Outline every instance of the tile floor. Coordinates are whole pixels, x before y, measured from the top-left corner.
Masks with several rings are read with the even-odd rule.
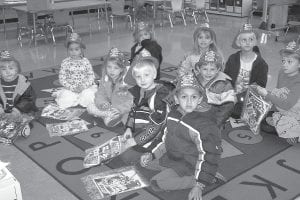
[[[46,173],[20,152],[12,146],[8,146],[0,145],[0,160],[11,162],[10,168],[12,172],[21,183],[24,200],[76,200],[76,198]],[[67,54],[63,37],[57,38],[57,44],[53,45],[52,43],[46,44],[41,40],[36,47],[29,47],[25,40],[22,47],[19,46],[16,37],[15,24],[11,24],[7,33],[6,39],[4,39],[4,34],[0,32],[0,49],[7,49],[11,51],[20,62],[23,71],[27,71],[59,65],[62,60]],[[100,33],[97,27],[96,18],[92,25],[92,32],[88,33],[88,26],[85,16],[77,16],[75,20],[75,31],[80,33],[87,47],[85,54],[87,58],[96,58],[106,54],[111,47],[117,47],[128,52],[133,43],[132,32],[125,27],[124,23],[117,23],[116,29],[113,33],[107,34],[106,24],[102,20]],[[182,23],[178,22],[172,30],[167,23],[162,27],[157,27],[154,29],[157,42],[162,45],[164,61],[176,65],[183,59],[184,54],[192,48],[193,42],[192,35],[196,26],[190,22],[185,28]],[[217,35],[217,41],[219,46],[223,52],[225,59],[236,50],[231,48],[232,41],[239,28],[246,22],[246,18],[227,17],[219,15],[209,15],[211,27],[214,29]],[[277,72],[280,66],[280,58],[278,52],[284,46],[286,42],[297,38],[297,31],[291,31],[286,38],[280,37],[278,42],[274,42],[274,36],[268,38],[268,43],[260,47],[262,54],[269,66],[269,76],[268,87],[274,87],[276,83]],[[258,28],[260,21],[260,17],[255,17],[252,24]]]

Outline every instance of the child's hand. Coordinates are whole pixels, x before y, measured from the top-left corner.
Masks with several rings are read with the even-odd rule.
[[[136,144],[135,140],[133,138],[125,139],[123,137],[123,140],[121,140],[120,149],[121,154],[123,152],[124,152],[131,147],[135,146]]]
[[[188,198],[188,200],[202,200],[202,188],[196,185],[195,185],[190,192]]]
[[[124,134],[123,133],[123,138],[126,139],[132,138],[132,132],[130,128],[127,128]]]
[[[153,157],[151,153],[146,153],[142,155],[140,161],[140,163],[142,167],[146,167],[149,163],[150,162],[153,160]]]
[[[3,114],[4,112],[4,110],[2,106],[0,106],[0,114]]]
[[[263,88],[260,86],[256,86],[256,91],[257,89],[258,94],[264,97],[268,94],[268,91],[264,88]]]
[[[21,113],[17,108],[13,108],[11,114],[16,117],[21,115]]]

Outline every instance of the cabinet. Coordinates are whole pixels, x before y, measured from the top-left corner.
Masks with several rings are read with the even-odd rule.
[[[252,0],[205,0],[205,6],[208,14],[209,13],[225,15],[240,17],[247,17],[252,9]]]

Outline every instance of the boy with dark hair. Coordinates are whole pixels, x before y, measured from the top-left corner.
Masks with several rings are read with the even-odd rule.
[[[176,190],[192,188],[189,194],[189,200],[196,199],[202,199],[202,191],[206,186],[214,183],[216,179],[218,167],[222,150],[221,145],[221,133],[212,117],[206,113],[197,111],[198,104],[201,103],[203,97],[201,93],[201,89],[195,77],[191,74],[180,77],[174,95],[175,101],[178,105],[172,108],[167,117],[167,125],[165,129],[160,143],[156,146],[152,152],[142,155],[141,160],[141,165],[146,167],[150,164],[149,169],[158,168],[162,171],[151,179],[151,185],[154,190]],[[156,164],[157,166],[152,166]]]

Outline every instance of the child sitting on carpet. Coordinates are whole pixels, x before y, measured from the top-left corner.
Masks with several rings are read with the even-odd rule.
[[[138,22],[136,26],[133,35],[135,44],[132,46],[131,51],[131,57],[130,59],[131,65],[134,61],[142,51],[147,51],[153,57],[157,59],[159,63],[157,66],[157,75],[154,80],[159,80],[160,78],[160,66],[162,62],[163,57],[162,56],[162,49],[160,45],[154,40],[152,31],[150,26],[144,22]],[[130,85],[135,85],[136,83],[133,76],[132,75],[131,71],[132,67],[131,68],[124,81]]]
[[[231,81],[237,95],[237,102],[235,105],[231,116],[234,118],[240,118],[243,106],[243,104],[246,94],[248,86],[254,83],[262,87],[266,87],[268,76],[268,65],[262,57],[257,46],[258,35],[253,28],[251,24],[244,24],[235,38],[233,42],[233,47],[241,49],[241,50],[231,55],[228,59],[226,63],[224,73],[228,75],[232,79]]]
[[[0,114],[6,114],[12,116],[7,118],[12,118],[12,117],[17,119],[21,117],[28,119],[30,115],[32,116],[37,110],[35,103],[36,98],[35,93],[32,87],[30,82],[20,73],[21,71],[20,64],[9,52],[5,50],[0,52],[0,72],[1,76],[0,91]],[[29,126],[27,124],[27,132],[24,132],[24,136],[28,136],[30,132]]]
[[[300,80],[300,46],[294,42],[290,42],[286,48],[281,50],[280,54],[282,58],[282,68],[279,72],[278,77],[277,87],[273,90],[269,91],[263,87],[257,86],[257,90],[259,94],[263,96],[268,101],[273,103],[277,110],[272,115],[272,120],[267,120],[271,126],[275,126],[276,131],[280,137],[285,138],[289,144],[295,144],[300,142]]]
[[[197,75],[197,78],[205,92],[205,96],[204,100],[212,106],[210,110],[216,118],[217,125],[220,126],[228,119],[233,108],[235,103],[236,99],[235,93],[231,84],[231,79],[228,75],[224,74],[221,70],[223,65],[222,62],[222,57],[216,52],[212,51],[208,51],[203,55],[201,56],[199,61],[195,67],[195,71]]]
[[[216,44],[216,35],[214,31],[208,26],[210,25],[206,23],[204,24],[203,24],[195,30],[193,36],[194,44],[193,51],[187,54],[178,69],[178,77],[187,73],[191,73],[194,68],[195,68],[195,64],[199,61],[200,57],[206,52],[210,50],[217,52],[221,55],[221,54]]]
[[[126,123],[127,118],[130,110],[133,104],[133,99],[132,95],[128,91],[128,86],[124,82],[124,76],[126,75],[127,69],[126,67],[130,65],[129,64],[125,57],[123,52],[116,48],[112,48],[109,53],[104,63],[104,67],[102,70],[102,77],[99,83],[98,89],[95,95],[94,103],[87,106],[87,111],[95,116],[100,117],[104,120],[105,125],[111,127],[116,125],[121,122]]]
[[[137,85],[129,89],[134,98],[134,105],[129,114],[126,126],[126,130],[123,137],[126,138],[126,146],[128,147],[135,146],[128,150],[121,155],[122,160],[127,164],[138,163],[141,155],[145,152],[151,151],[155,147],[161,132],[162,127],[164,126],[168,110],[168,106],[164,99],[169,95],[170,91],[168,87],[162,84],[155,82],[155,78],[157,74],[157,68],[159,64],[158,60],[150,55],[144,57],[140,57],[133,63],[132,76],[135,78]]]
[[[72,33],[68,39],[66,44],[68,52],[69,57],[63,60],[61,66],[59,73],[59,81],[63,88],[63,89],[55,93],[56,101],[59,107],[63,109],[79,105],[86,107],[94,101],[94,95],[97,90],[97,87],[95,83],[95,75],[92,67],[88,59],[84,57],[83,51],[86,47],[83,43],[80,37],[77,33]]]
[[[209,185],[215,183],[216,177],[224,179],[217,171],[222,150],[221,145],[221,133],[214,120],[211,116],[206,113],[197,111],[197,105],[201,102],[203,97],[201,93],[202,90],[196,79],[192,74],[180,76],[174,94],[175,101],[178,105],[172,108],[167,117],[167,124],[159,144],[153,152],[145,153],[141,158],[141,166],[151,169],[156,169],[162,171],[150,179],[153,190],[158,191],[178,190],[192,188],[189,194],[189,200],[196,199],[202,199],[202,193],[204,188]]]

